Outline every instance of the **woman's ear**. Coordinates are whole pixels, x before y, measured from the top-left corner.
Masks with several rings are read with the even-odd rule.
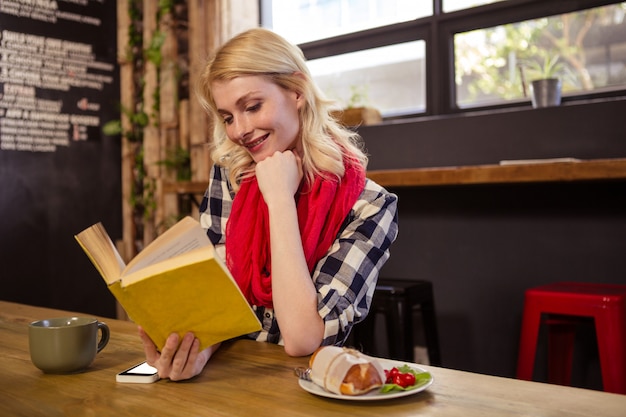
[[[305,101],[305,97],[302,91],[295,90],[296,96],[296,104],[298,109],[300,109],[303,105]],[[305,82],[307,82],[307,77],[301,72],[297,71],[292,74],[295,76],[302,79]]]
[[[304,105],[305,101],[304,94],[298,91],[296,91],[296,107],[299,111]]]

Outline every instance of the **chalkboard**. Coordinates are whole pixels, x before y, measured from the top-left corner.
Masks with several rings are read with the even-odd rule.
[[[3,0],[0,4],[0,274],[2,278],[0,299],[114,317],[116,304],[99,275],[74,239],[73,235],[92,224],[102,220],[113,239],[121,238],[121,146],[119,137],[107,137],[101,131],[107,121],[119,119],[119,70],[117,66],[116,0],[40,0],[36,1]]]

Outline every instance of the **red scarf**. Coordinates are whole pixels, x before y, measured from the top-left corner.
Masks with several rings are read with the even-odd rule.
[[[268,210],[258,186],[256,176],[242,182],[240,189],[235,196],[226,228],[226,263],[247,300],[254,305],[272,308],[270,236]],[[345,173],[340,182],[316,177],[314,183],[310,186],[305,185],[299,195],[297,206],[297,212],[304,253],[308,268],[311,273],[315,265],[328,251],[335,239],[344,220],[357,200],[365,186],[365,171],[358,163],[345,160]]]

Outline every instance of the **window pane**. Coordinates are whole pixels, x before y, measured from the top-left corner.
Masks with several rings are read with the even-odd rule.
[[[405,43],[323,58],[308,61],[308,65],[317,84],[327,96],[339,101],[342,107],[366,105],[374,107],[379,110],[384,117],[395,116],[425,111],[425,41],[414,41]]]
[[[386,25],[407,21],[432,14],[432,1],[400,0],[263,0],[263,10],[269,10],[271,18],[264,18],[262,25],[273,30],[286,38],[291,42],[297,44]],[[271,2],[271,8],[266,4]]]
[[[532,79],[539,78],[538,67],[552,59],[557,60],[560,70],[557,75],[563,82],[563,96],[626,88],[626,2],[618,4],[572,13],[468,32],[455,35],[455,68],[457,103],[458,107],[470,107],[503,103],[508,101],[525,100],[526,87]]]
[[[458,10],[463,9],[474,7],[481,5],[502,1],[506,0],[443,0],[443,12],[450,12]]]

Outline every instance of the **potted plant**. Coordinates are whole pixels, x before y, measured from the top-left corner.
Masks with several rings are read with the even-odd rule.
[[[350,87],[351,91],[351,95],[345,108],[341,110],[334,112],[334,116],[340,120],[345,126],[350,126],[369,125],[379,123],[382,121],[381,113],[376,109],[368,105],[367,88],[362,86],[353,86]]]
[[[542,64],[535,61],[530,63],[528,69],[529,75],[531,82],[531,98],[533,108],[539,108],[543,107],[556,106],[560,105],[561,99],[561,92],[562,84],[560,75],[564,68],[563,63],[559,62],[559,55],[551,56],[546,56]]]

